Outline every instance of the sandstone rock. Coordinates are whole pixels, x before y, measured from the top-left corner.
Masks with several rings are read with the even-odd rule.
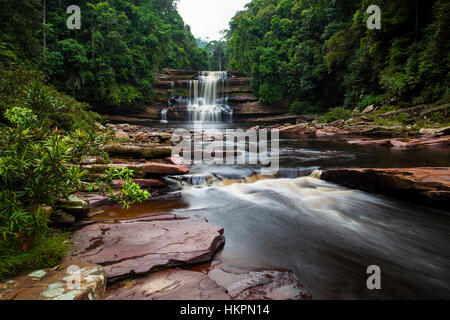
[[[321,179],[353,188],[376,193],[420,203],[447,210],[449,210],[450,196],[450,168],[444,167],[442,168],[406,168],[384,169],[373,169],[369,168],[365,169],[357,168],[353,169],[333,169],[324,171],[321,175]]]
[[[99,164],[83,166],[83,168],[87,170],[92,174],[103,173],[110,168],[127,168],[133,170],[136,178],[144,178],[147,174],[162,175],[181,175],[189,173],[189,169],[183,166],[170,164],[148,162],[144,163],[126,163],[104,164]]]
[[[130,281],[113,288],[107,293],[106,300],[229,300],[230,298],[225,289],[209,278],[207,274],[200,272],[181,270],[168,270],[150,274],[142,278]]]
[[[307,300],[311,299],[311,295],[307,291],[298,281],[292,271],[284,269],[274,270],[244,270],[232,268],[224,268],[219,265],[214,267],[209,274],[210,278],[214,279],[218,284],[228,288],[228,293],[233,300]]]
[[[129,137],[129,136],[126,132],[121,129],[120,129],[115,132],[115,137],[121,139],[128,139]]]
[[[101,157],[95,156],[92,156],[88,157],[84,157],[86,158],[82,159],[81,164],[100,164],[104,162],[104,159]]]
[[[50,217],[50,221],[52,225],[64,226],[71,225],[76,221],[75,217],[69,214],[62,212],[64,213],[58,214],[52,214]]]
[[[112,156],[138,157],[146,159],[164,158],[170,156],[172,152],[172,147],[155,147],[143,146],[135,145],[123,144],[121,145],[107,145],[102,147],[102,151],[106,152]]]
[[[345,123],[345,120],[341,119],[339,120],[337,120],[329,124],[330,128],[331,127],[341,128]]]
[[[5,281],[0,282],[0,300],[98,300],[102,299],[106,286],[106,274],[104,270],[101,266],[80,262],[75,260],[66,262],[62,265],[52,269],[39,270]]]
[[[71,239],[73,246],[71,255],[82,261],[99,264],[104,266],[109,278],[121,277],[133,274],[141,274],[170,267],[205,262],[210,260],[218,249],[223,246],[225,239],[222,234],[224,229],[207,223],[205,219],[187,219],[181,220],[174,218],[170,220],[163,220],[159,217],[151,217],[121,221],[111,224],[103,224],[99,223],[85,226],[74,233]]]
[[[362,114],[367,114],[373,112],[375,109],[375,105],[369,105],[371,106],[367,106],[362,112]]]
[[[450,137],[446,136],[445,137],[435,138],[431,137],[419,139],[413,138],[402,138],[380,139],[357,139],[347,140],[347,143],[352,144],[367,146],[372,146],[370,145],[379,146],[388,146],[400,148],[409,148],[423,146],[441,145],[450,144]]]
[[[294,125],[291,126],[283,127],[279,129],[280,136],[283,135],[294,135],[305,134],[311,131],[309,130],[308,129],[309,123],[302,123]]]
[[[80,220],[86,216],[90,209],[88,202],[84,199],[80,198],[82,197],[78,195],[70,195],[67,200],[65,199],[59,199],[57,203],[57,206],[63,211],[73,216],[78,220]]]
[[[423,128],[420,130],[420,134],[426,136],[433,136],[444,135],[448,135],[450,132],[450,126],[446,126],[448,127],[438,128]]]

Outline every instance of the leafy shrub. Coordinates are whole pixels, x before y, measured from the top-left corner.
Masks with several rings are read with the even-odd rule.
[[[44,124],[41,119],[28,108],[14,107],[6,111],[5,118],[11,122],[11,127],[3,127],[0,131],[0,137],[3,143],[0,147],[0,235],[6,242],[17,244],[25,251],[32,242],[37,234],[45,232],[51,210],[45,210],[44,207],[54,205],[56,198],[65,198],[77,190],[85,173],[79,167],[71,165],[75,157],[73,145],[74,139],[51,127]]]
[[[281,101],[283,97],[281,87],[276,85],[272,86],[266,83],[259,88],[258,93],[261,101],[265,103],[272,103]]]
[[[338,107],[331,109],[328,113],[324,114],[317,119],[318,122],[325,123],[330,123],[341,119],[345,120],[349,119],[352,115],[351,111],[343,107]]]
[[[134,174],[132,170],[125,168],[121,169],[115,168],[111,168],[106,171],[106,175],[100,179],[103,182],[99,185],[101,190],[104,194],[109,193],[110,197],[110,200],[118,202],[122,204],[124,208],[130,208],[130,205],[136,203],[141,203],[146,200],[151,196],[147,190],[143,190],[140,186],[132,181]],[[113,189],[112,184],[113,180],[120,180],[124,181],[121,189],[119,193],[115,193]]]
[[[45,233],[37,237],[34,243],[34,246],[27,251],[18,251],[6,246],[4,242],[0,242],[0,280],[6,279],[22,272],[54,267],[56,265],[65,257],[69,246],[66,235],[59,233]]]
[[[364,96],[362,99],[358,104],[358,108],[361,110],[371,105],[373,105],[377,106],[381,105],[383,98],[384,100],[386,96],[384,95],[380,95],[376,96],[372,95],[366,95],[368,96]]]
[[[317,108],[313,106],[309,106],[311,105],[304,101],[295,101],[291,104],[290,108],[290,112],[294,113],[295,114],[311,114],[317,112]]]

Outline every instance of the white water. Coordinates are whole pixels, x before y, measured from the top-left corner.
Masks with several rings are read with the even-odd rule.
[[[232,110],[228,105],[228,98],[226,95],[226,91],[228,80],[226,71],[201,71],[198,76],[198,80],[192,80],[188,82],[189,94],[186,101],[187,119],[190,122],[222,122],[231,120],[232,116]],[[167,123],[167,114],[172,106],[169,102],[169,109],[163,109],[161,122]],[[177,101],[182,101],[184,97],[179,97]]]
[[[260,180],[254,183],[238,183],[225,186],[216,185],[209,187],[186,187],[183,192],[183,200],[190,204],[188,209],[181,209],[177,213],[182,215],[206,217],[211,223],[225,227],[226,247],[216,257],[225,267],[271,268],[280,266],[292,269],[301,282],[310,290],[316,299],[341,299],[448,298],[450,293],[448,286],[450,279],[450,253],[448,216],[442,212],[404,204],[382,197],[344,188],[310,177],[303,177],[295,179]],[[377,292],[368,290],[365,285],[367,279],[366,268],[371,265],[378,265],[382,268],[383,290]]]

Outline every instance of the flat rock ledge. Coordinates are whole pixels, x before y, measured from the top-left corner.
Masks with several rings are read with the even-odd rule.
[[[122,278],[133,275],[142,275],[151,272],[178,266],[195,264],[210,261],[217,250],[223,246],[225,242],[223,234],[223,228],[210,224],[204,219],[180,219],[173,215],[166,215],[162,216],[151,216],[137,219],[90,224],[79,229],[73,233],[71,240],[73,246],[71,256],[83,262],[93,263],[101,265],[105,268],[108,279]]]
[[[101,266],[73,260],[55,268],[39,270],[5,281],[0,282],[0,300],[102,300],[106,286],[106,272]]]
[[[311,295],[300,285],[291,271],[287,270],[233,271],[214,268],[210,275],[202,272],[174,269],[153,273],[141,278],[123,282],[108,290],[105,299],[110,300],[306,300],[311,299]],[[216,282],[213,278],[217,278],[226,285]],[[214,273],[214,277],[209,276]]]
[[[450,202],[450,167],[428,167],[426,168],[396,168],[382,169],[364,168],[336,169],[326,170],[321,174],[320,178],[324,180],[346,186],[352,188],[370,192],[383,194],[389,196],[419,203],[427,205],[441,209],[448,210]]]

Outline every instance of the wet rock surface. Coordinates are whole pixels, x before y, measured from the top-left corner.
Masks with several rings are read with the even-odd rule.
[[[167,270],[150,274],[144,277],[126,281],[113,286],[108,291],[105,300],[308,300],[312,297],[299,282],[291,271],[282,269],[278,270],[262,270],[254,271],[234,269],[223,269],[217,266],[210,273],[177,269]]]
[[[106,286],[106,272],[101,266],[73,260],[67,261],[56,268],[39,270],[5,281],[0,282],[0,300],[98,300],[102,299]]]
[[[365,168],[333,169],[324,171],[321,175],[321,179],[353,188],[370,192],[383,194],[389,196],[429,205],[438,208],[448,210],[450,202],[450,168],[446,167],[440,168],[411,168],[379,169]]]
[[[132,280],[124,282],[115,287],[112,287],[108,292],[105,298],[107,300],[229,300],[230,298],[224,287],[219,286],[216,282],[209,278],[207,274],[200,272],[173,269],[150,274],[142,278]]]
[[[104,266],[109,278],[122,277],[134,274],[143,274],[153,271],[176,266],[194,264],[211,260],[216,251],[224,245],[223,229],[208,223],[205,219],[179,219],[172,215],[161,215],[123,221],[115,221],[111,223],[98,223],[87,225],[74,232],[71,239],[73,246],[71,255],[81,261],[99,264]]]
[[[249,270],[223,267],[220,265],[216,266],[210,271],[209,276],[219,284],[227,288],[229,296],[234,300],[308,300],[312,298],[308,291],[299,283],[292,271],[286,269],[268,270]]]

